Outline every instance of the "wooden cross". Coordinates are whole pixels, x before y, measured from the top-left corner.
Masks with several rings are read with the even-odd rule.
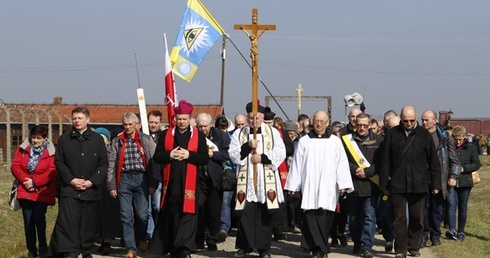
[[[276,25],[268,25],[258,24],[258,10],[253,8],[252,13],[252,24],[235,24],[234,27],[235,30],[243,30],[250,40],[251,41],[250,56],[252,59],[252,112],[256,115],[258,108],[258,102],[257,104],[258,96],[258,40],[263,34],[267,30],[276,30]],[[251,33],[247,32],[251,29]],[[260,34],[257,33],[261,30]]]
[[[263,35],[266,30],[276,30],[276,25],[270,25],[258,24],[258,9],[252,9],[252,24],[235,24],[234,27],[235,30],[243,30],[250,40],[251,41],[250,56],[252,60],[252,112],[254,117],[253,128],[253,139],[257,138],[256,133],[257,135],[257,120],[256,116],[258,111],[258,39]],[[257,176],[257,168],[256,164],[253,164],[254,176],[253,178],[255,191],[257,191],[257,182],[256,184]],[[253,149],[253,154],[256,154],[256,148]],[[251,33],[247,32],[251,29]]]
[[[298,84],[298,88],[296,89],[298,98],[298,107],[297,105],[298,113],[298,117],[301,113],[301,101],[302,97],[301,99],[302,94],[301,93],[303,92],[302,85],[300,84]]]

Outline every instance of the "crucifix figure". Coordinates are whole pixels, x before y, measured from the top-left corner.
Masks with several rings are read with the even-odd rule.
[[[301,113],[301,101],[302,97],[301,99],[302,94],[301,93],[303,92],[302,85],[300,84],[298,84],[298,88],[296,89],[298,98],[298,107],[297,105],[298,111],[298,117]]]
[[[253,131],[254,139],[256,139],[257,130],[256,117],[258,109],[258,39],[263,35],[266,30],[275,30],[277,25],[270,25],[258,24],[258,9],[252,9],[252,24],[235,24],[234,27],[235,30],[243,30],[251,42],[251,49],[250,56],[252,60],[252,111],[254,118],[253,127]],[[256,186],[256,181],[257,169],[256,164],[254,164],[254,186]],[[256,154],[256,148],[253,149],[253,154]],[[252,32],[248,32],[249,29]]]

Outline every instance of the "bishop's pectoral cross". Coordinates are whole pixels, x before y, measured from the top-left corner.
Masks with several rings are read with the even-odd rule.
[[[251,41],[250,56],[252,60],[252,111],[254,118],[253,127],[253,131],[254,139],[258,138],[257,137],[257,129],[256,118],[258,110],[258,39],[263,35],[266,30],[276,30],[276,25],[268,25],[258,24],[258,9],[252,9],[252,24],[235,24],[234,27],[235,30],[243,30],[250,40]],[[257,168],[256,164],[253,165],[254,173],[254,188],[257,189],[257,185],[256,181],[257,175]],[[253,150],[253,154],[257,153],[255,147]],[[248,30],[252,30],[249,34]]]

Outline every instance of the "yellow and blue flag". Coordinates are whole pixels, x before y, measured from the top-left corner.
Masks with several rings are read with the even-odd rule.
[[[224,30],[199,0],[189,0],[182,21],[170,58],[173,64],[173,72],[186,81],[190,82],[195,74],[200,64],[210,49],[219,38],[224,34]]]

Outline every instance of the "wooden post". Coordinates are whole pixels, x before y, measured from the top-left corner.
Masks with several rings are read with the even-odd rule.
[[[250,56],[252,60],[252,111],[254,118],[253,127],[253,131],[254,139],[256,139],[257,129],[256,117],[258,110],[258,40],[263,34],[267,30],[276,30],[276,25],[270,25],[258,24],[258,9],[252,9],[252,24],[235,24],[234,27],[235,30],[243,30],[250,40],[251,44],[250,52]],[[257,168],[256,164],[253,165],[254,173],[254,179],[253,177],[255,191],[257,191]],[[253,154],[256,154],[256,148],[253,149]],[[248,30],[252,30],[249,34]]]
[[[298,113],[298,117],[301,113],[301,104],[302,96],[301,98],[302,94],[301,93],[303,92],[302,85],[300,84],[298,84],[298,88],[296,89],[298,98],[298,105],[297,109]]]

